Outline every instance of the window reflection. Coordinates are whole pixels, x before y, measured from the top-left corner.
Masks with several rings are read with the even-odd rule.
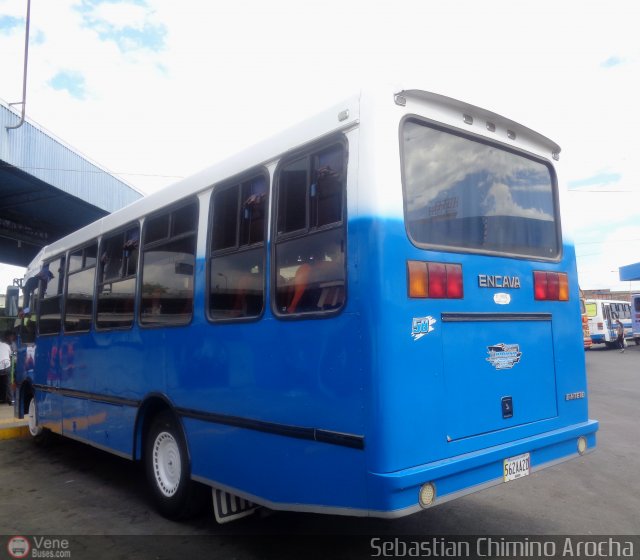
[[[558,255],[559,249],[555,219],[555,203],[550,170],[545,164],[491,145],[432,128],[418,121],[408,120],[403,129],[404,180],[407,228],[412,239],[420,244],[458,247],[550,258]]]
[[[93,309],[94,283],[95,275],[95,267],[92,267],[70,275],[68,280],[67,295],[65,306],[65,331],[69,332],[76,331],[87,331],[91,328]]]
[[[276,258],[278,269],[276,296],[277,309],[282,313],[295,313],[316,312],[337,309],[343,305],[345,297],[345,265],[342,229],[335,229],[291,241],[277,245]]]
[[[135,284],[136,284],[135,278],[104,284],[98,297],[97,317],[96,321],[98,328],[106,329],[127,328],[133,324],[134,312]]]
[[[152,232],[144,232],[145,245],[143,257],[140,322],[145,325],[178,325],[190,322],[193,311],[193,302],[197,221],[198,206],[196,202],[183,206],[164,215],[149,221]],[[167,229],[162,239],[158,237],[159,231],[155,229],[155,223],[164,223],[166,218]],[[170,237],[169,232],[177,232]]]
[[[211,292],[210,299],[210,315],[214,319],[257,316],[261,314],[264,302],[264,258],[262,248],[251,250],[224,256],[214,259],[210,279]]]

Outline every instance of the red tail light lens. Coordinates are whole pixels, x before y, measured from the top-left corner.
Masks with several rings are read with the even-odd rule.
[[[536,300],[557,301],[569,301],[568,275],[565,273],[534,271],[534,296]]]
[[[458,264],[446,264],[447,282],[447,297],[455,299],[459,299],[463,298],[463,290],[462,267]]]
[[[452,264],[417,261],[408,261],[407,264],[409,297],[414,298],[418,298],[459,299],[463,298],[463,288],[462,267],[458,264]]]
[[[553,300],[559,300],[559,281],[557,273],[547,273],[547,290],[548,298],[546,299]]]
[[[446,265],[439,263],[427,263],[427,267],[429,279],[428,284],[428,297],[433,298],[445,298],[447,293],[446,278]]]

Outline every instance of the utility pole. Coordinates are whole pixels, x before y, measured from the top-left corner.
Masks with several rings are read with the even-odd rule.
[[[28,52],[29,40],[30,18],[30,8],[31,0],[27,0],[27,13],[26,18],[25,41],[24,58],[23,81],[23,85],[22,102],[11,103],[10,105],[22,105],[21,119],[17,125],[4,127],[8,130],[16,129],[22,126],[25,118],[26,104],[27,71],[28,65]]]

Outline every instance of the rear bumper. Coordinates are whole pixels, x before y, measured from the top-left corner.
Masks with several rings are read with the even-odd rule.
[[[583,423],[502,445],[492,447],[446,460],[439,461],[392,473],[372,473],[372,497],[385,497],[385,503],[372,503],[368,514],[372,516],[390,518],[405,516],[423,509],[418,502],[419,491],[423,484],[430,482],[436,486],[436,498],[431,507],[486,488],[503,483],[503,461],[508,458],[529,452],[531,457],[531,472],[580,456],[577,450],[577,441],[580,436],[585,437],[587,441],[587,453],[594,450],[596,442],[597,421],[590,420]]]

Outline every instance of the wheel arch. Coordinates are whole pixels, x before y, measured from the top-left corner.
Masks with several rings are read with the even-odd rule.
[[[133,459],[138,461],[143,459],[145,442],[145,438],[154,419],[157,415],[165,411],[169,411],[175,417],[177,425],[181,431],[186,448],[190,468],[191,458],[189,442],[182,421],[173,404],[167,396],[161,393],[152,393],[147,395],[138,409],[134,430],[133,455]]]

